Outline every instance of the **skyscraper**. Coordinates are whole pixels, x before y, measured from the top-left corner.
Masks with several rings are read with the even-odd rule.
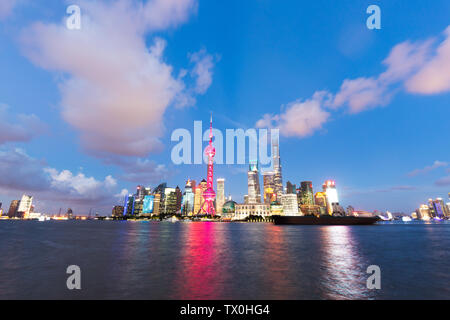
[[[271,137],[272,145],[273,169],[274,173],[274,192],[280,200],[283,193],[282,173],[279,149],[279,143],[278,136],[276,137]]]
[[[182,197],[182,193],[178,185],[175,189],[176,203],[176,212],[177,214],[181,214]]]
[[[323,192],[325,192],[327,199],[327,209],[329,214],[333,214],[333,205],[339,205],[339,201],[337,192],[335,184],[335,181],[331,180],[327,180],[323,185]]]
[[[296,185],[291,183],[289,180],[286,184],[286,193],[289,194],[296,194]]]
[[[203,193],[206,189],[207,188],[207,184],[206,180],[203,179],[199,185],[195,188],[194,195],[194,214],[199,214],[203,204]]]
[[[251,161],[249,166],[248,177],[248,202],[251,203],[261,203],[261,195],[259,179],[258,165],[257,161]]]
[[[17,211],[20,216],[26,219],[28,219],[28,217],[31,211],[32,206],[32,202],[33,198],[32,196],[24,195],[23,195],[20,201]]]
[[[272,198],[274,193],[275,186],[274,181],[274,172],[272,171],[268,171],[261,173],[263,174],[264,202],[264,203],[269,204],[272,202]]]
[[[20,201],[21,200],[12,200],[10,204],[9,210],[8,211],[8,215],[10,218],[17,217],[18,209]]]
[[[216,206],[217,206],[216,210],[218,214],[222,214],[222,209],[225,202],[225,186],[224,188],[225,179],[221,178],[217,179],[217,193]]]
[[[299,197],[299,201],[301,205],[314,205],[314,195],[313,191],[312,182],[310,181],[302,181],[301,184]]]
[[[187,215],[191,215],[194,211],[194,196],[195,184],[195,180],[188,180],[186,183],[185,190],[182,201],[182,214]]]

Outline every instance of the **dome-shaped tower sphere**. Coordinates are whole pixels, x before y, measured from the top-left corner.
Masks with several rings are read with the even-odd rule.
[[[213,158],[215,156],[216,152],[215,147],[211,146],[213,145],[208,145],[205,149],[205,155],[207,155],[209,157]]]
[[[215,191],[211,188],[209,188],[205,190],[203,194],[203,198],[206,200],[214,200],[216,195]]]

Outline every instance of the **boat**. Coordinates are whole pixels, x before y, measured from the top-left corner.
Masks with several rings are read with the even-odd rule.
[[[323,215],[318,217],[316,216],[283,216],[277,215],[273,216],[273,220],[276,225],[370,225],[375,223],[381,219],[377,216],[369,217],[341,216],[337,216]]]
[[[403,216],[402,219],[403,222],[411,222],[412,220],[412,218],[408,216]]]

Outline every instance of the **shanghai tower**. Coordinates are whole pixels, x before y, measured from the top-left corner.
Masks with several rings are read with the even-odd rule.
[[[273,161],[274,183],[274,193],[277,195],[277,199],[280,199],[282,194],[283,194],[282,171],[281,167],[279,149],[279,142],[278,135],[275,137],[271,137],[272,143],[272,153]]]

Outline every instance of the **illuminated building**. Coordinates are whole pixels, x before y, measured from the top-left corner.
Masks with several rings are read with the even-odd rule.
[[[143,200],[143,204],[142,215],[151,215],[154,213],[155,195],[145,195]]]
[[[215,210],[214,201],[216,197],[216,194],[213,187],[214,162],[214,158],[216,151],[212,144],[213,133],[212,132],[212,116],[211,114],[210,128],[209,141],[209,145],[205,148],[205,153],[208,157],[207,178],[207,189],[203,192],[203,196],[204,202],[201,211],[206,214],[211,215],[215,215]]]
[[[235,201],[229,200],[223,204],[222,211],[222,218],[231,220],[235,212],[237,203]]]
[[[270,205],[266,204],[257,203],[249,204],[236,204],[235,207],[235,212],[231,219],[234,220],[244,220],[249,217],[252,216],[256,216],[264,218],[270,216],[271,214],[270,209]]]
[[[66,215],[70,220],[73,219],[73,210],[70,208],[68,208]]]
[[[217,209],[216,209],[218,214],[222,214],[223,210],[223,206],[225,202],[225,188],[224,183],[225,185],[225,179],[221,178],[217,179],[217,198],[216,203]]]
[[[319,205],[320,214],[323,215],[327,214],[328,213],[327,208],[327,200],[326,193],[324,192],[317,192],[315,195],[315,203],[318,207]]]
[[[269,204],[272,202],[273,198],[274,190],[275,186],[274,179],[274,172],[272,171],[267,171],[262,173],[263,177],[264,198],[264,203]]]
[[[278,198],[280,198],[283,193],[282,172],[280,157],[279,148],[279,144],[278,137],[272,137],[271,142],[272,140],[272,153],[273,161],[274,183],[274,191]]]
[[[18,209],[20,201],[21,200],[12,200],[10,204],[9,210],[8,211],[8,215],[10,218],[17,217]]]
[[[422,204],[416,212],[417,212],[417,218],[422,220],[427,221],[432,219],[429,206],[425,204]]]
[[[28,217],[31,211],[32,207],[32,202],[33,198],[32,196],[24,195],[23,195],[19,203],[19,205],[17,211],[18,215],[23,218],[26,219],[28,219]]]
[[[178,185],[175,189],[176,203],[176,212],[177,214],[181,214],[182,197],[182,193]]]
[[[261,203],[261,195],[259,179],[258,165],[257,161],[252,161],[249,166],[248,177],[248,203]]]
[[[114,206],[112,210],[112,216],[115,217],[119,217],[123,216],[124,212],[124,206]]]
[[[203,193],[206,189],[207,188],[207,184],[206,180],[203,179],[199,185],[195,188],[194,197],[194,214],[199,214],[203,203]]]
[[[161,211],[161,195],[157,193],[158,194],[154,194],[155,198],[154,199],[154,208],[153,215],[159,216]]]
[[[339,201],[337,192],[335,184],[335,181],[331,180],[327,180],[323,185],[323,191],[326,195],[327,199],[327,208],[329,215],[333,214],[333,204],[335,204],[339,205]]]
[[[244,204],[248,204],[249,203],[249,199],[248,195],[244,195]]]
[[[442,199],[443,198],[437,198],[433,203],[435,214],[436,212],[436,217],[441,218],[448,216],[447,213],[446,207]]]
[[[431,217],[436,217],[436,213],[434,205],[433,199],[429,199],[428,202],[429,212]]]
[[[195,180],[189,180],[186,182],[185,191],[182,200],[182,214],[187,215],[192,215],[194,211],[194,194],[195,184],[196,184]]]
[[[270,205],[270,209],[271,215],[283,215],[283,206],[277,201],[272,201]]]
[[[288,216],[295,215],[299,215],[297,195],[290,193],[286,193],[288,194],[283,194],[281,197],[281,204],[283,207],[283,214]]]
[[[312,182],[310,181],[305,181],[301,182],[299,197],[299,203],[302,205],[314,205],[314,195],[313,191]]]
[[[162,212],[162,214],[167,215],[175,215],[177,211],[177,198],[176,189],[174,188],[166,188],[165,191],[164,198],[165,198],[164,202],[164,206]]]

